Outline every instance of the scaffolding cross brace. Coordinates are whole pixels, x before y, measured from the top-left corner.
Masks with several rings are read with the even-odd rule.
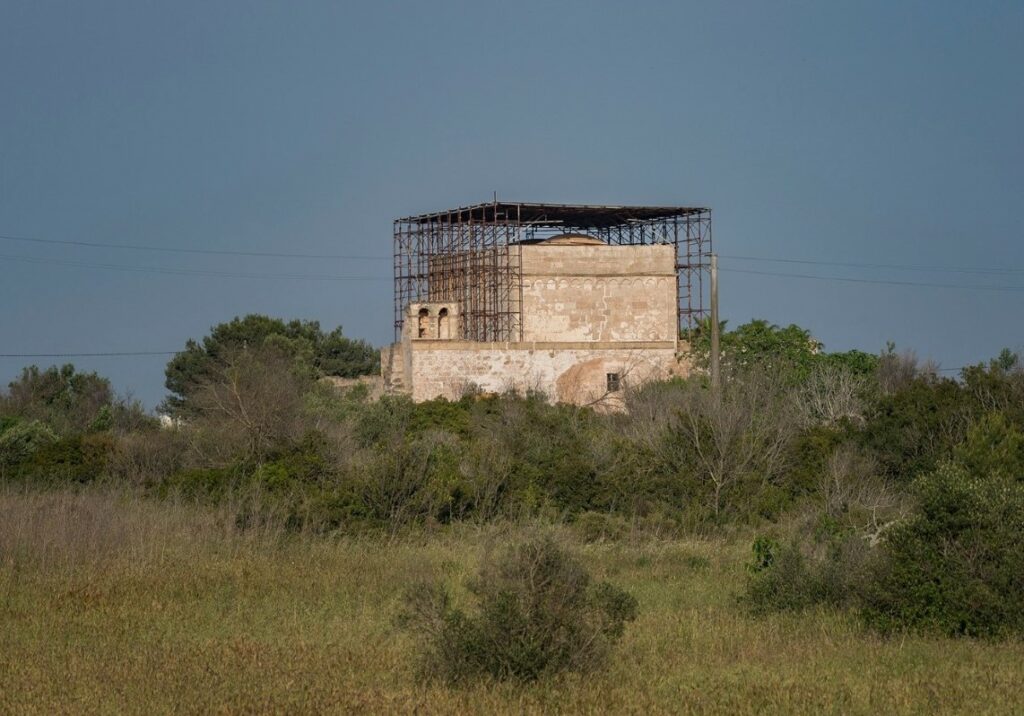
[[[400,341],[407,306],[420,302],[458,302],[462,316],[459,339],[482,342],[514,342],[522,339],[521,305],[522,301],[521,246],[561,234],[578,233],[594,236],[611,245],[672,244],[675,248],[679,331],[693,330],[708,315],[705,298],[709,282],[711,243],[711,209],[698,207],[568,205],[495,201],[398,219],[394,223],[394,318],[395,340]]]

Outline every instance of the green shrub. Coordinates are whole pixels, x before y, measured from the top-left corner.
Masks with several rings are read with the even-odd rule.
[[[846,436],[845,430],[847,426],[813,426],[797,436],[791,448],[789,463],[790,468],[783,477],[782,483],[794,498],[811,494],[817,488],[820,476],[827,470],[829,459],[843,443]]]
[[[134,485],[150,487],[158,486],[169,477],[183,468],[188,447],[188,436],[178,429],[156,429],[129,433],[121,437],[117,442],[117,448],[111,458],[108,468],[112,477]]]
[[[242,481],[241,471],[236,465],[226,467],[192,468],[179,471],[169,476],[160,486],[160,491],[164,494],[176,494],[186,497],[216,503],[235,491],[240,485]]]
[[[813,531],[784,545],[765,537],[760,537],[753,543],[753,560],[749,567],[747,588],[742,600],[753,613],[761,614],[773,611],[798,611],[815,606],[848,607],[856,605],[866,587],[872,554],[866,540],[847,530],[839,529],[827,519],[818,523]]]
[[[52,366],[43,371],[34,365],[24,368],[19,378],[9,384],[6,394],[0,393],[0,414],[43,422],[58,435],[65,436],[105,429],[110,425],[115,398],[109,380],[93,372],[87,373],[76,371],[73,365],[67,364],[60,367]]]
[[[752,546],[753,560],[748,566],[749,571],[753,574],[759,574],[771,568],[775,563],[779,548],[778,542],[765,536],[759,536],[755,540]]]
[[[363,452],[352,473],[355,514],[392,529],[405,525],[432,519],[444,521],[451,517],[460,479],[458,467],[458,440],[453,436],[440,430],[411,437],[393,437]]]
[[[721,352],[725,366],[771,370],[786,374],[788,382],[795,384],[807,378],[814,368],[825,365],[840,368],[862,376],[871,375],[877,368],[880,357],[855,350],[838,353],[823,352],[824,345],[812,336],[810,331],[793,324],[782,328],[763,319],[756,319],[727,331],[722,321]],[[690,338],[697,364],[707,366],[710,353],[710,321],[705,319]]]
[[[74,482],[85,483],[107,476],[109,463],[116,450],[116,441],[110,434],[98,433],[86,435],[75,435],[54,440],[44,439],[29,457],[12,468],[10,474],[19,480],[47,483]]]
[[[985,415],[968,429],[965,441],[954,450],[955,460],[962,465],[971,473],[977,475],[992,475],[999,474],[1005,477],[1024,479],[1024,431],[1011,423],[1002,412],[994,412]]]
[[[6,419],[3,428],[0,432],[0,469],[6,470],[19,464],[29,459],[39,450],[57,440],[56,434],[42,422],[35,420],[22,421],[14,419]]]
[[[328,462],[329,445],[326,437],[317,431],[308,431],[301,439],[279,451],[271,460],[259,466],[254,475],[255,481],[272,490],[282,490],[305,484],[314,484],[322,482],[333,469]]]
[[[574,527],[584,541],[590,543],[609,540],[613,541],[621,539],[629,533],[629,525],[623,517],[613,514],[589,511],[578,515],[574,521]]]
[[[462,437],[469,436],[469,401],[464,399],[457,402],[451,402],[444,399],[437,399],[415,404],[409,425],[409,430],[414,433],[435,430],[442,430]]]
[[[480,432],[497,435],[510,455],[514,456],[509,479],[517,512],[537,511],[550,503],[559,512],[571,515],[590,509],[594,504],[599,488],[596,478],[598,467],[592,448],[592,436],[597,419],[592,412],[565,405],[550,405],[536,395],[524,398],[506,397],[499,401],[498,411],[480,425]]]
[[[364,409],[355,414],[354,423],[354,431],[360,447],[369,448],[389,440],[395,440],[403,438],[409,430],[409,426],[415,409],[414,404],[406,395],[385,395],[379,400],[366,405]]]
[[[244,349],[273,348],[291,358],[295,370],[310,378],[321,376],[353,377],[379,372],[379,352],[364,341],[349,339],[343,335],[340,327],[325,333],[317,321],[292,320],[288,321],[257,314],[250,314],[212,327],[209,334],[200,341],[188,340],[184,349],[170,360],[165,371],[165,384],[170,393],[163,406],[165,411],[178,415],[192,414],[196,408],[191,404],[196,388],[207,382],[220,371],[225,357]]]
[[[487,560],[468,588],[477,601],[475,610],[467,613],[454,606],[448,591],[441,585],[420,585],[407,592],[400,623],[414,632],[420,640],[421,673],[428,678],[438,678],[450,683],[487,676],[497,679],[533,680],[564,671],[586,672],[602,665],[613,645],[621,638],[626,623],[637,618],[637,602],[631,595],[607,583],[594,583],[585,569],[549,539],[540,539],[513,547],[495,561]]]
[[[991,360],[987,366],[981,364],[965,368],[962,372],[962,381],[967,391],[985,411],[993,410],[1001,413],[1013,424],[1019,428],[1024,428],[1024,363],[1017,354],[1004,349],[996,359]]]
[[[766,613],[772,611],[800,610],[818,603],[822,600],[820,585],[807,562],[806,558],[797,546],[791,545],[760,551],[756,541],[754,562],[750,565],[751,573],[743,600],[753,613]],[[761,547],[768,547],[763,542]]]
[[[892,529],[883,544],[883,555],[864,609],[868,622],[886,632],[906,628],[936,632],[940,634],[993,637],[1012,633],[1024,635],[1024,553],[1019,546],[1024,529],[1024,482],[1000,474],[976,475],[956,463],[945,463],[933,473],[918,480],[915,486],[921,505],[916,515],[909,521]]]
[[[1024,478],[1021,474],[1022,434],[1002,413],[991,413],[974,422],[961,445],[945,448],[956,457],[911,484],[917,507],[909,518],[899,518],[900,508],[858,470],[849,476],[856,480],[834,482],[841,505],[826,498],[823,512],[804,533],[782,547],[762,539],[755,543],[755,559],[744,600],[753,611],[797,610],[816,605],[859,608],[867,623],[883,632],[914,630],[953,636],[995,637],[1024,634],[1024,555],[1017,545],[1024,530]],[[867,510],[872,518],[865,529],[863,515]],[[921,391],[922,382],[911,390]]]
[[[866,416],[867,421],[861,437],[864,446],[873,452],[885,474],[892,479],[908,484],[918,475],[933,470],[940,461],[951,457],[953,448],[962,440],[971,408],[963,386],[950,379],[915,378],[906,386],[893,393],[881,396]]]

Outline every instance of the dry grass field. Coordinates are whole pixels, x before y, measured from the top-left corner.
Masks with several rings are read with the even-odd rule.
[[[209,510],[96,490],[82,492],[0,493],[0,713],[647,713],[1019,713],[1024,706],[1024,644],[907,638],[883,639],[863,631],[852,617],[828,613],[755,619],[745,615],[734,600],[743,583],[749,538],[571,545],[597,576],[629,589],[640,602],[640,619],[630,626],[608,669],[598,675],[573,676],[526,686],[486,683],[468,689],[417,684],[409,639],[391,625],[402,591],[411,580],[441,575],[457,584],[470,574],[487,546],[524,535],[527,527],[456,528],[395,538],[331,538],[283,534],[272,526],[238,531],[231,510]]]

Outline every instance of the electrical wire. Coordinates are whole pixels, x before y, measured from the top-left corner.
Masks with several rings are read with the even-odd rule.
[[[971,290],[980,290],[1014,292],[1024,292],[1024,286],[989,285],[979,284],[949,284],[925,282],[853,278],[764,271],[721,267],[720,271],[726,272],[792,278],[864,284],[886,285]]]
[[[3,234],[0,240],[41,244],[62,245],[125,250],[188,254],[311,259],[366,260],[389,261],[393,257],[381,255],[336,254],[205,249],[155,246],[138,244],[42,238]],[[850,262],[765,257],[760,256],[720,254],[720,258],[735,260],[844,267],[961,273],[1024,274],[1024,268],[986,267],[957,267],[926,265]]]
[[[357,255],[341,254],[323,254],[226,250],[150,246],[146,245],[50,239],[9,235],[0,235],[0,240],[20,242],[28,242],[40,244],[49,244],[142,251],[188,254],[262,257],[281,258],[322,259],[358,260],[392,260],[390,256]]]
[[[221,278],[235,278],[265,280],[341,281],[391,281],[392,277],[365,275],[342,275],[271,273],[261,273],[84,262],[71,260],[0,254],[0,260],[34,264],[53,265],[116,271]],[[41,244],[76,246],[97,248],[184,254],[337,260],[391,260],[384,256],[338,254],[319,254],[176,248],[129,244],[50,239],[8,235],[0,235],[0,240]],[[975,274],[1014,275],[1024,273],[1024,269],[983,267],[951,267],[897,264],[826,261],[739,255],[719,255],[724,259],[732,260],[822,266]],[[720,271],[753,275],[848,283],[967,290],[1024,292],[1024,286],[969,284],[952,284],[929,282],[842,277],[722,267]],[[121,352],[1,353],[0,358],[60,358],[174,356],[178,351],[127,351]],[[963,367],[937,369],[941,372],[962,371]]]
[[[774,258],[758,256],[726,255],[720,253],[719,258],[733,260],[810,265],[815,265],[841,267],[883,269],[914,271],[977,274],[1007,274],[1014,275],[1024,273],[1024,269],[1012,268],[972,267],[951,267],[901,264],[867,263],[811,260],[783,258]]]
[[[0,254],[0,260],[34,264],[57,265],[96,269],[189,276],[197,276],[227,278],[241,278],[267,280],[341,281],[391,281],[393,277],[373,276],[267,273],[253,273],[197,269],[183,269],[167,267],[96,263],[57,259]]]

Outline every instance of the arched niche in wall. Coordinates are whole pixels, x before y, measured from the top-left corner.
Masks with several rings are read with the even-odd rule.
[[[418,315],[417,334],[419,338],[427,338],[430,325],[429,314],[429,310],[424,307],[419,310]]]
[[[437,336],[441,339],[451,339],[451,332],[450,317],[448,308],[441,308],[438,314],[438,327]]]

